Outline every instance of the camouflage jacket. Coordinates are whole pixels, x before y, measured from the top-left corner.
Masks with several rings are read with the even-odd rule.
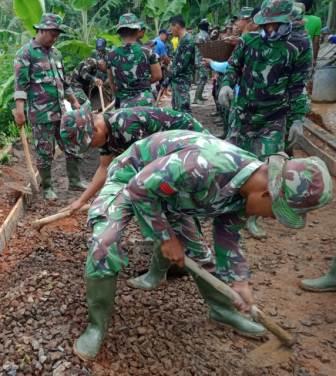
[[[96,77],[98,70],[98,63],[96,59],[92,58],[87,58],[78,65],[73,72],[71,79],[70,85],[74,87],[78,87],[83,89],[87,94],[91,83],[93,83]]]
[[[313,56],[312,43],[310,38],[305,30],[304,25],[305,24],[295,23],[293,25],[293,30],[289,38],[289,42],[296,46],[298,48],[299,54],[296,65],[300,71],[301,75],[300,80],[304,80],[304,82],[307,82],[311,76],[312,70]],[[302,120],[309,111],[309,101],[306,89],[305,87],[303,91],[296,99],[295,106],[295,111],[290,111],[287,120],[288,129],[295,120]]]
[[[43,47],[34,39],[33,39],[18,50],[14,61],[15,77],[15,88],[14,99],[22,99],[27,101],[28,109],[28,118],[32,124],[44,123],[60,121],[62,113],[65,111],[63,100],[65,95],[69,95],[73,93],[69,85],[65,82],[64,70],[61,53],[54,47],[47,49]]]
[[[196,33],[195,39],[195,43],[199,44],[201,43],[205,43],[209,41],[210,41],[210,39],[209,35],[206,31],[202,30],[201,29],[197,35]],[[201,68],[203,67],[202,62],[202,56],[200,51],[198,47],[196,45],[195,52],[195,63],[196,67]]]
[[[229,280],[236,280],[249,278],[249,273],[246,261],[239,246],[240,238],[239,230],[244,227],[246,221],[245,208],[245,199],[241,196],[239,191],[242,186],[249,178],[262,164],[255,156],[224,141],[219,140],[212,136],[200,135],[198,140],[190,141],[190,147],[183,147],[185,140],[182,132],[180,149],[176,147],[177,151],[163,156],[146,165],[126,186],[123,193],[127,196],[131,203],[144,236],[152,236],[161,241],[170,239],[174,234],[165,213],[175,213],[197,217],[214,217],[214,236],[217,267],[224,270],[221,274],[221,278]],[[167,148],[166,143],[160,140],[167,133],[161,133],[153,137],[160,139],[155,143],[160,146],[161,152]],[[156,146],[147,146],[147,152]],[[138,152],[145,152],[137,145]],[[144,146],[147,139],[141,142]]]
[[[107,65],[109,69],[111,69],[113,78],[117,91],[116,96],[120,99],[126,99],[137,95],[144,91],[151,91],[151,75],[150,66],[159,62],[158,61],[156,54],[150,50],[142,46],[138,43],[134,43],[132,44],[127,44],[123,46],[115,48],[108,54],[108,58]]]
[[[186,81],[191,83],[195,67],[195,44],[190,34],[186,32],[186,35],[181,39],[177,48],[174,54],[170,76],[172,81],[177,82],[184,82]]]
[[[109,133],[107,142],[100,150],[100,155],[109,155],[116,152],[119,153],[127,148],[131,144],[138,140],[156,132],[174,129],[180,129],[193,130],[199,132],[207,132],[198,121],[189,114],[178,112],[168,108],[148,107],[134,107],[127,110],[127,108],[105,113],[104,118]]]
[[[258,125],[270,120],[276,120],[285,116],[289,110],[296,116],[300,111],[297,104],[297,98],[301,95],[306,83],[306,73],[301,71],[301,67],[298,63],[299,51],[295,45],[286,39],[274,41],[264,41],[258,33],[246,33],[241,37],[239,42],[232,54],[229,60],[229,66],[225,74],[223,84],[233,88],[237,83],[241,88],[234,104],[235,107],[246,113],[257,114],[253,122]]]
[[[108,59],[108,55],[110,51],[110,49],[106,48],[106,49],[102,51],[94,50],[91,55],[91,57],[97,60],[103,59],[107,64]],[[102,71],[98,69],[98,73],[97,71],[96,77],[103,80],[104,81],[106,81],[108,77],[107,72]]]

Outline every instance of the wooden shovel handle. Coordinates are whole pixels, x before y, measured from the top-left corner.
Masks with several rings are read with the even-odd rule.
[[[224,295],[228,298],[234,303],[239,303],[243,301],[240,295],[229,286],[222,281],[215,277],[207,271],[201,267],[194,261],[185,255],[185,267],[207,282],[218,291]],[[266,314],[254,305],[251,310],[251,313],[254,319],[262,324],[273,334],[286,346],[291,347],[295,342],[295,338],[277,324],[270,318],[265,315]]]
[[[103,111],[103,113],[104,113],[114,106],[115,104],[115,99],[113,99],[111,103],[106,107],[105,108]]]
[[[157,107],[159,103],[163,93],[164,89],[165,88],[161,88],[159,91],[155,104]]]
[[[268,330],[278,338],[282,343],[288,347],[292,347],[295,343],[296,342],[296,338],[282,328],[262,311],[254,305],[251,309],[251,314],[254,319],[260,323]]]
[[[37,220],[32,223],[33,227],[40,229],[44,226],[48,224],[52,223],[56,221],[67,217],[71,215],[71,211],[69,210],[64,210],[66,211],[62,211],[50,216],[45,217],[41,219]],[[91,204],[87,204],[85,205],[78,210],[82,211],[85,211],[89,209],[90,205]]]
[[[32,185],[33,191],[38,192],[39,190],[39,186],[37,182],[34,169],[32,164],[31,157],[25,131],[25,127],[21,125],[20,131],[21,143],[22,141],[24,153],[28,171],[30,179]]]
[[[105,106],[103,94],[102,87],[100,86],[98,86],[99,96],[100,94],[100,99],[102,110],[102,112],[105,112]]]

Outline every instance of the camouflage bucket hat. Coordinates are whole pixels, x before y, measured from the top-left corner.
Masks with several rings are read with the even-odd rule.
[[[264,0],[261,6],[261,10],[254,16],[254,23],[260,25],[271,23],[291,23],[292,19],[291,18],[291,14],[293,6],[293,0]]]
[[[85,102],[79,110],[72,110],[65,113],[62,117],[61,121],[60,134],[65,151],[69,153],[74,155],[78,155],[83,153],[88,150],[91,144],[93,136],[93,118],[91,112],[91,107],[89,102]]]
[[[139,30],[141,29],[141,25],[139,20],[136,15],[135,15],[132,13],[127,13],[120,16],[119,21],[117,27],[117,31],[121,29],[122,28],[136,29]]]
[[[296,2],[295,2],[291,13],[291,17],[292,21],[299,21],[303,20],[303,19],[305,12],[305,8],[304,4]]]
[[[326,165],[320,158],[316,157],[289,159],[284,153],[269,157],[268,164],[268,187],[272,200],[272,207],[273,213],[279,222],[287,227],[296,228],[301,228],[305,226],[307,212],[324,206],[331,202],[332,198],[332,180]]]
[[[36,25],[33,25],[34,29],[39,30],[39,29],[44,30],[57,30],[61,32],[65,32],[65,27],[63,24],[63,20],[61,16],[54,14],[50,13],[46,13],[42,15],[42,17],[40,23]]]
[[[242,7],[239,14],[239,19],[247,19],[251,18],[252,13],[254,9],[253,7]]]

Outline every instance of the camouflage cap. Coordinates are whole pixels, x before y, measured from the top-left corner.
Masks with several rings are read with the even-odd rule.
[[[254,23],[260,25],[271,23],[291,23],[291,14],[293,6],[293,0],[264,0],[261,6],[261,10],[254,16]]]
[[[136,15],[135,15],[132,13],[127,13],[120,16],[119,21],[117,27],[117,31],[121,29],[121,28],[125,28],[141,30],[141,25],[139,20]]]
[[[291,17],[292,21],[299,21],[303,20],[303,19],[305,12],[305,8],[304,4],[296,2],[295,2],[291,13]]]
[[[61,16],[55,14],[49,13],[44,13],[41,18],[40,23],[38,24],[33,25],[34,29],[39,30],[57,30],[61,32],[65,32],[64,30],[65,26],[63,24],[63,20]]]
[[[273,213],[279,222],[287,227],[296,228],[301,228],[305,226],[307,212],[327,205],[332,199],[332,180],[326,165],[320,158],[316,157],[289,159],[284,153],[269,157],[268,164],[268,187],[272,200],[272,207]]]
[[[85,102],[79,110],[72,110],[67,112],[62,116],[60,130],[60,134],[62,141],[64,147],[67,152],[74,155],[78,155],[84,153],[90,146],[92,141],[93,135],[93,129],[94,124],[93,119],[91,112],[91,107],[89,102]]]
[[[242,7],[239,13],[239,19],[247,19],[251,18],[252,14],[252,13],[254,9],[253,7],[248,7],[244,6],[246,7]]]

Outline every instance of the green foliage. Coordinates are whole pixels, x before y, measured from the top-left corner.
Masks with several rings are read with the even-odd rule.
[[[77,10],[82,10],[87,11],[91,8],[97,4],[97,0],[72,0],[72,6]]]
[[[167,23],[172,16],[177,15],[181,13],[183,8],[186,4],[188,0],[147,0],[144,9],[144,14],[148,17],[154,20],[155,29],[157,34],[159,30],[164,23]]]
[[[3,155],[2,153],[0,160],[0,164],[5,165],[3,164],[7,164],[11,161],[10,160],[11,157],[9,153],[4,153]]]
[[[33,35],[34,31],[33,25],[39,23],[40,19],[45,8],[44,4],[44,0],[14,0],[13,3],[14,11],[16,15],[22,22],[25,28]]]

